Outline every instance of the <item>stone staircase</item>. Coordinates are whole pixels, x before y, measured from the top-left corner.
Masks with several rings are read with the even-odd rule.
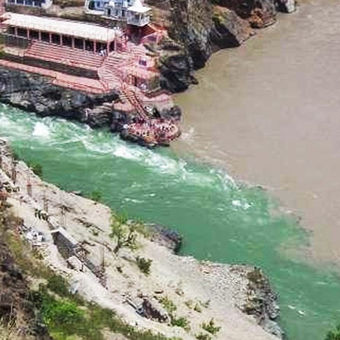
[[[110,90],[119,89],[122,81],[119,73],[114,71],[116,70],[107,67],[103,67],[99,69],[98,70],[98,75],[100,79],[101,82],[108,91]]]
[[[130,86],[123,85],[121,89],[121,93],[120,97],[121,99],[126,101],[127,100],[137,111],[137,112],[142,118],[147,119],[148,117],[148,113],[146,109],[144,107],[141,100],[136,92],[137,91],[132,90]]]
[[[88,52],[64,46],[53,45],[53,48],[50,44],[39,41],[33,41],[30,47],[25,51],[25,56],[43,60],[48,61],[53,61],[64,64],[69,66],[80,67],[93,70],[96,70],[103,64],[105,57],[96,54],[91,52]]]

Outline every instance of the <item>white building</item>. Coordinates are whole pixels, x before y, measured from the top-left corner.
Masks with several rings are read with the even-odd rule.
[[[85,5],[85,11],[94,11],[108,18],[111,18],[115,20],[127,22],[127,24],[136,26],[141,27],[146,26],[150,22],[151,8],[144,6],[141,0],[86,0]]]
[[[147,7],[142,4],[141,0],[135,0],[134,4],[130,7],[128,8],[127,15],[127,24],[142,27],[148,25],[150,22],[151,8]]]
[[[98,11],[104,11],[104,8],[108,5],[109,1],[110,0],[87,0],[85,3],[85,10]]]
[[[6,0],[6,3],[11,5],[15,5],[33,7],[38,7],[46,9],[52,6],[53,2],[53,0]]]

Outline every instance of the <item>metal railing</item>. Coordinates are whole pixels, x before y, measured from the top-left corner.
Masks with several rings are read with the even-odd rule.
[[[132,25],[139,26],[143,26],[147,25],[150,21],[150,19],[151,18],[147,17],[140,19],[132,17],[131,17],[127,19],[127,24]]]
[[[24,49],[28,48],[30,45],[31,41],[28,39],[24,37],[20,37],[7,33],[3,33],[1,34],[4,40],[4,44],[7,46],[18,47]]]

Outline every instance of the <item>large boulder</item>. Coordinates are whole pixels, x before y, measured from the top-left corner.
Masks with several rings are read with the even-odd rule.
[[[284,334],[277,322],[279,317],[280,311],[277,301],[278,297],[272,288],[268,279],[260,268],[253,267],[248,267],[248,269],[245,273],[248,281],[247,294],[247,301],[241,310],[247,314],[252,315],[265,330],[281,339]]]
[[[169,314],[167,312],[164,308],[156,299],[152,298],[144,298],[142,306],[143,308],[143,314],[146,318],[163,323],[168,323],[170,320]]]
[[[164,246],[170,250],[175,253],[179,252],[180,249],[182,245],[183,237],[175,230],[173,230],[157,224],[147,224],[147,225],[151,231],[151,239],[152,241],[161,245]]]
[[[279,11],[287,13],[291,13],[297,10],[296,9],[297,4],[296,0],[277,0],[277,6]]]
[[[216,7],[213,18],[214,26],[211,32],[211,38],[212,42],[220,48],[236,47],[239,46],[251,36],[255,33],[254,32],[251,27],[248,21],[242,19],[233,11],[226,8]]]
[[[112,126],[112,104],[107,103],[99,106],[97,106],[92,109],[87,109],[85,112],[84,117],[84,121],[92,127],[95,128],[99,128],[103,127]]]
[[[204,67],[206,62],[212,53],[212,50],[210,42],[210,32],[213,25],[212,19],[213,13],[213,7],[211,1],[207,0],[170,0],[171,6],[171,16],[170,14],[171,25],[169,29],[169,34],[171,38],[183,45],[190,56],[192,60],[193,69]]]
[[[276,9],[275,5],[274,0],[255,0],[254,2],[254,6],[251,12],[251,17],[250,15],[249,21],[252,27],[257,28],[262,28],[271,25],[276,22]]]
[[[180,52],[176,53],[172,53],[166,54],[160,59],[160,63],[159,68],[161,74],[160,81],[162,87],[172,92],[180,92],[186,90],[192,82],[192,77],[191,73],[193,68],[192,67],[191,60],[189,56],[184,52]]]
[[[253,28],[260,28],[265,27],[272,24],[276,21],[276,11],[275,0],[218,0],[217,3],[222,6],[230,9],[236,12],[237,15],[244,19],[248,20]]]

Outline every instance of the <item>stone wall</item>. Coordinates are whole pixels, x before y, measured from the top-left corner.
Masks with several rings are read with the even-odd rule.
[[[77,246],[74,241],[67,237],[67,234],[63,233],[58,230],[51,232],[53,239],[54,243],[57,247],[61,255],[66,259],[74,255],[76,246]]]
[[[23,6],[6,3],[5,8],[7,12],[14,12],[22,14],[33,15],[35,15],[40,16],[45,14],[45,10],[43,8],[37,7]]]
[[[92,79],[99,79],[97,71],[93,70],[89,70],[84,68],[72,66],[65,65],[50,61],[47,61],[26,56],[22,57],[6,53],[3,56],[4,59],[28,65],[47,69],[75,76],[84,77]]]

